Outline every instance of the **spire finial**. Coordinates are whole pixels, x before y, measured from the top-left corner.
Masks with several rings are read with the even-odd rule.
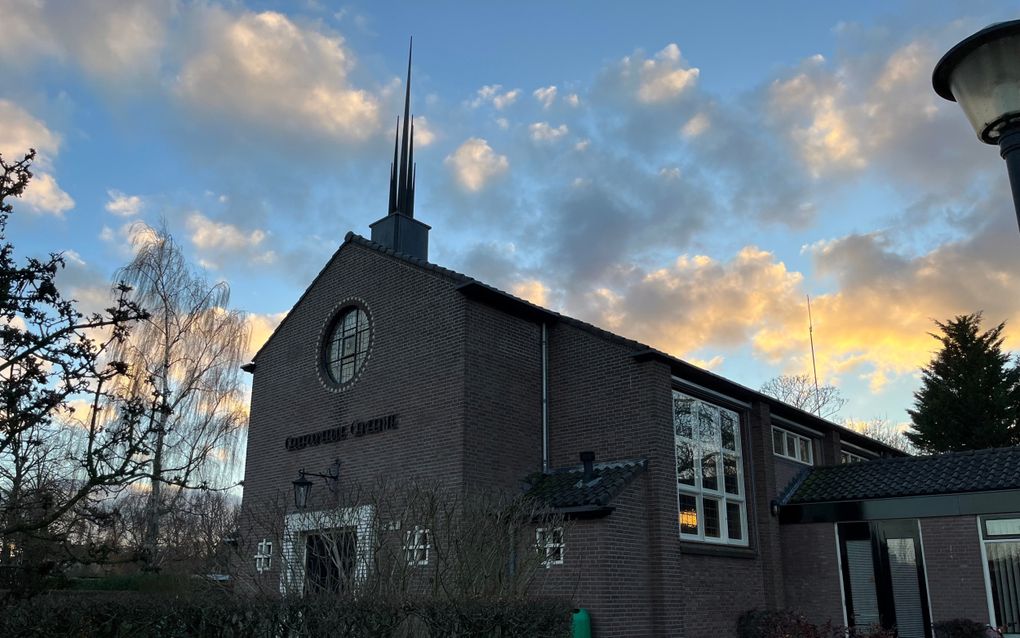
[[[403,129],[400,144],[400,153],[399,160],[396,159],[396,145],[394,150],[396,169],[394,176],[395,183],[391,177],[391,199],[390,213],[398,212],[413,218],[413,199],[410,194],[412,175],[411,163],[413,155],[413,129],[411,125],[410,108],[410,92],[413,37],[409,44],[408,66],[405,95]],[[398,118],[398,134],[400,130],[400,124]],[[393,191],[397,192],[394,199],[392,195]]]

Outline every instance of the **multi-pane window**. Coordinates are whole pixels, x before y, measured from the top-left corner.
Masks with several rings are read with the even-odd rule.
[[[849,463],[853,463],[862,462],[868,460],[868,459],[860,455],[845,451],[841,451],[840,457],[841,463],[845,464]]]
[[[564,555],[565,545],[563,527],[536,528],[536,547],[542,558],[542,565],[547,568],[553,565],[560,565],[564,563]]]
[[[265,539],[258,543],[255,558],[255,568],[258,573],[262,573],[271,570],[273,545],[272,541]]]
[[[408,564],[418,566],[429,564],[429,553],[430,547],[429,530],[415,525],[413,529],[408,531],[405,536],[404,552]]]
[[[772,432],[773,434],[774,454],[810,465],[813,464],[813,443],[811,439],[773,426]]]
[[[1020,635],[1020,516],[1014,514],[1009,516],[981,518],[982,548],[985,560],[985,573],[989,599],[994,613],[994,625],[1005,628],[1004,635],[1009,636]]]
[[[325,366],[331,379],[338,384],[345,384],[351,381],[362,366],[367,356],[370,336],[370,327],[366,313],[359,307],[350,307],[341,312],[331,329],[325,350]]]
[[[739,415],[735,412],[673,391],[673,423],[675,439],[680,535],[682,539],[747,546],[747,519],[744,489]]]

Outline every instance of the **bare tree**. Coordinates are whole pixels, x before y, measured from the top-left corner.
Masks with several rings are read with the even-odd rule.
[[[6,221],[14,209],[8,198],[21,197],[32,176],[30,167],[35,155],[32,150],[19,161],[8,163],[0,156],[0,509],[0,536],[3,540],[3,559],[9,560],[17,535],[45,535],[49,529],[138,477],[143,468],[141,458],[147,451],[147,432],[142,421],[142,404],[137,400],[126,400],[114,391],[127,369],[108,353],[126,338],[131,323],[145,315],[128,297],[131,288],[119,283],[110,307],[102,313],[83,314],[74,300],[62,296],[54,280],[65,264],[60,253],[53,253],[44,259],[15,260],[13,245],[6,241]]]
[[[849,418],[846,422],[846,426],[860,433],[884,444],[910,454],[917,454],[917,449],[906,436],[895,424],[883,418],[875,418],[868,421],[855,421]]]
[[[142,226],[136,234],[139,242],[134,260],[117,273],[117,278],[133,286],[131,301],[148,311],[149,315],[116,351],[117,358],[127,363],[131,372],[125,392],[135,397],[148,399],[147,419],[154,433],[147,475],[149,487],[142,557],[148,569],[158,569],[162,560],[159,550],[162,518],[179,506],[188,489],[225,488],[246,420],[239,368],[248,337],[244,314],[229,308],[229,288],[224,281],[212,284],[190,267],[178,245],[166,231]]]
[[[848,401],[836,386],[829,384],[818,385],[816,392],[815,383],[808,374],[800,375],[783,375],[775,377],[765,382],[760,388],[760,392],[778,399],[793,406],[828,419],[835,417]]]

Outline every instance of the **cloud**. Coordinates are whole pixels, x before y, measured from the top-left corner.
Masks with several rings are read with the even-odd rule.
[[[492,105],[497,110],[501,110],[509,106],[515,102],[520,94],[520,89],[514,89],[500,93],[503,85],[495,84],[484,86],[478,90],[475,97],[469,104],[473,108],[477,108],[487,103]]]
[[[608,272],[601,285],[594,287],[580,300],[582,315],[598,324],[679,356],[704,348],[734,348],[746,343],[759,331],[762,324],[787,315],[799,297],[802,280],[800,273],[790,271],[770,253],[751,246],[742,249],[729,262],[721,262],[704,255],[682,255],[666,266],[650,270],[631,265],[620,265]]]
[[[707,116],[703,113],[698,113],[687,121],[681,129],[682,134],[687,137],[695,137],[700,135],[708,129],[710,125],[710,122]]]
[[[844,83],[833,77],[817,78],[803,72],[789,79],[774,81],[770,89],[772,108],[793,120],[789,125],[789,134],[812,174],[816,177],[834,167],[863,168],[867,162],[861,151],[861,143],[849,121],[849,115],[841,105],[848,89]],[[811,64],[822,64],[825,60],[819,57],[810,59]]]
[[[686,66],[681,56],[679,47],[675,43],[671,43],[655,55],[654,59],[644,59],[639,56],[627,56],[621,63],[622,73],[626,76],[633,76],[637,83],[636,97],[639,101],[645,103],[659,103],[669,101],[679,96],[694,85],[700,73],[699,69]]]
[[[41,172],[34,175],[22,197],[24,202],[32,209],[38,212],[52,214],[58,217],[62,217],[64,212],[73,208],[75,204],[74,200],[65,192],[61,189],[51,174]]]
[[[557,94],[557,87],[553,85],[534,90],[533,95],[542,106],[544,109],[548,109],[555,101]]]
[[[556,127],[552,127],[548,122],[537,122],[529,125],[530,136],[533,141],[539,143],[543,143],[554,142],[568,134],[568,128],[564,123]]]
[[[496,154],[485,139],[473,137],[464,142],[455,152],[445,158],[445,163],[453,170],[457,183],[464,189],[471,192],[480,191],[490,180],[507,172],[509,168],[509,162],[506,156]]]
[[[115,215],[126,217],[137,215],[141,210],[143,206],[143,202],[141,197],[136,195],[127,195],[119,190],[110,190],[106,191],[110,199],[106,204],[104,209]]]
[[[245,358],[250,361],[258,350],[262,347],[285,316],[286,312],[268,314],[248,313],[247,318],[248,329],[250,334]]]
[[[176,93],[184,102],[198,110],[308,136],[324,136],[344,142],[361,141],[373,135],[379,127],[379,105],[376,96],[350,85],[349,76],[355,60],[341,37],[298,26],[284,15],[275,12],[245,13],[234,16],[219,10],[210,10],[204,37],[184,64],[175,84]]]
[[[38,59],[53,59],[78,65],[89,75],[122,89],[131,86],[114,82],[137,81],[142,77],[157,78],[166,39],[167,22],[177,9],[174,0],[158,0],[147,2],[125,2],[114,0],[82,0],[72,3],[44,2],[36,0],[0,0],[0,15],[4,16],[4,38],[0,40],[0,59],[17,59],[22,64],[31,64]]]
[[[36,162],[38,166],[48,166],[56,156],[61,146],[61,137],[49,129],[45,124],[11,101],[0,99],[0,119],[3,123],[0,133],[0,153],[9,158],[19,158],[31,148],[35,148],[38,154]]]
[[[418,116],[413,118],[414,132],[414,140],[416,147],[426,147],[432,144],[436,139],[436,133],[428,119],[424,116]]]
[[[21,201],[33,212],[51,214],[60,217],[68,210],[74,207],[74,200],[66,192],[62,190],[49,170],[61,146],[61,137],[50,130],[45,124],[11,101],[0,99],[0,121],[3,125],[0,129],[0,153],[13,162],[18,160],[31,148],[36,148],[37,156],[33,169],[34,176],[23,194]]]
[[[212,269],[219,269],[220,263],[207,259],[209,255],[230,259],[240,256],[250,263],[268,264],[275,262],[276,256],[275,251],[262,249],[262,245],[268,235],[265,231],[258,229],[246,232],[231,224],[214,221],[197,212],[193,212],[186,218],[186,227],[190,233],[189,237],[192,243],[203,255],[203,266]]]
[[[528,279],[514,284],[511,288],[512,294],[540,306],[548,307],[550,296],[550,291],[546,285],[541,281],[537,279]]]
[[[819,369],[827,374],[855,374],[867,380],[875,392],[895,377],[914,373],[927,362],[938,344],[929,336],[935,319],[943,321],[957,315],[984,310],[986,328],[1020,315],[1020,259],[1016,252],[1016,222],[1007,213],[987,221],[973,236],[939,245],[918,255],[898,243],[896,238],[883,231],[849,235],[808,247],[819,275],[834,279],[834,292],[811,298]],[[804,360],[806,338],[795,317],[782,321],[756,335],[754,346],[767,360]],[[1007,348],[1015,350],[1020,346],[1020,330],[1012,323],[1006,330]]]
[[[565,97],[565,102],[569,105],[576,108],[576,107],[580,106],[580,100],[579,96],[575,93],[571,93]]]

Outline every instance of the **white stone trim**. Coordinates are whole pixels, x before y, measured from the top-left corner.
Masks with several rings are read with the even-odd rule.
[[[367,579],[372,561],[375,545],[375,535],[373,526],[374,512],[373,507],[368,505],[354,507],[294,513],[286,516],[285,521],[280,560],[281,566],[280,593],[284,595],[303,595],[305,570],[305,540],[309,532],[350,527],[355,528],[357,541],[354,580],[356,586]]]

